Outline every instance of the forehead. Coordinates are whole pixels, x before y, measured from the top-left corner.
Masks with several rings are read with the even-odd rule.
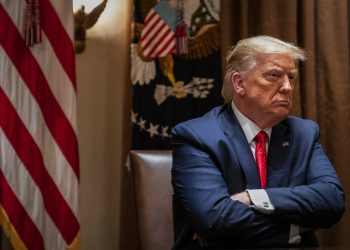
[[[296,71],[296,67],[295,63],[293,59],[290,55],[281,53],[266,53],[262,54],[258,54],[256,57],[256,63],[257,61],[256,67],[258,67],[262,69],[268,69],[272,68],[279,69],[287,71]]]

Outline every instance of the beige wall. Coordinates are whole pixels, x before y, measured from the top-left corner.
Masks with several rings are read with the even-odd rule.
[[[81,180],[80,197],[80,209],[82,246],[82,250],[111,249],[118,249],[120,198],[120,177],[122,162],[122,126],[125,98],[124,94],[129,76],[128,56],[129,56],[131,5],[132,1],[124,0],[109,0],[106,9],[95,26],[87,32],[86,48],[84,52],[76,56],[78,91],[78,119]]]

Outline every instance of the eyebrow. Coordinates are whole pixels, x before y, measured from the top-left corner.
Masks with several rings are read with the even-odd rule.
[[[274,68],[265,69],[268,70],[280,70],[285,71],[285,69],[279,65],[274,63],[272,63],[269,65],[268,66],[278,67],[278,69]],[[296,73],[296,74],[298,73],[298,69],[296,68],[295,68],[291,70],[287,73]]]

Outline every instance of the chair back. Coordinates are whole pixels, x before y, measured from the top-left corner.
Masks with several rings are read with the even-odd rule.
[[[172,156],[171,151],[159,150],[145,150],[141,151],[131,151],[129,157],[129,169],[132,176],[134,189],[137,227],[140,250],[166,250],[171,249],[173,242],[173,229],[172,206],[172,195],[173,191],[171,183],[171,176]]]

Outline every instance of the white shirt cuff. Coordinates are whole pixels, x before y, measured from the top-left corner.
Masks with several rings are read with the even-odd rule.
[[[253,205],[251,207],[256,210],[262,213],[267,214],[272,214],[274,211],[274,207],[269,198],[265,190],[263,189],[256,189],[252,190],[246,190],[248,193],[250,197],[251,201]]]
[[[295,225],[296,224],[291,224],[290,231],[289,244],[297,244],[301,242],[301,238],[299,230],[299,226]]]

